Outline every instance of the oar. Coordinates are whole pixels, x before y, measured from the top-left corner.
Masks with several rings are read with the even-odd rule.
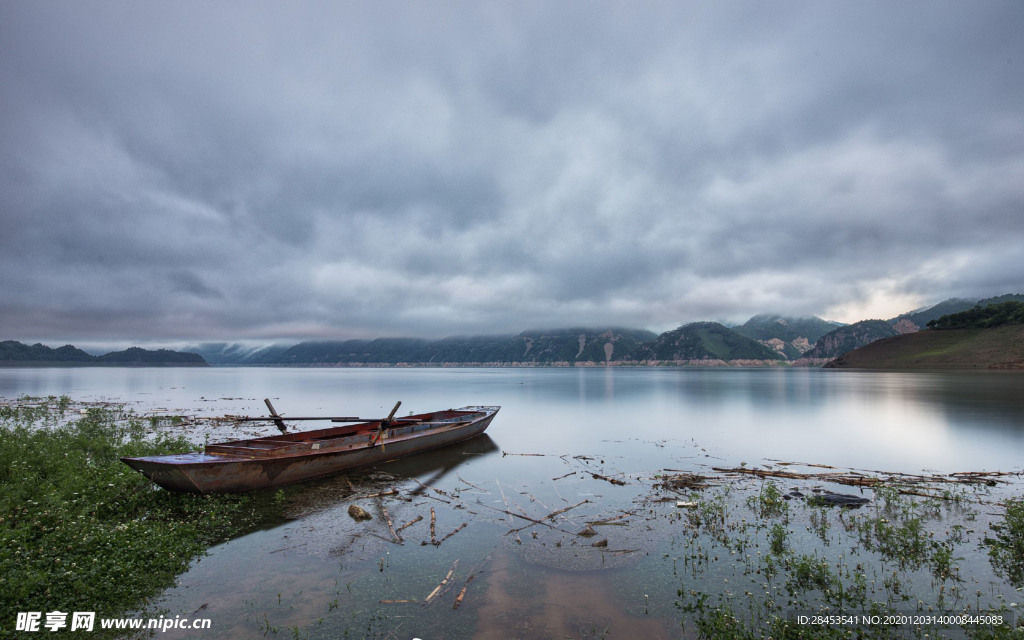
[[[383,441],[384,431],[389,428],[392,421],[399,408],[402,403],[398,401],[387,418],[380,421],[377,437],[375,438],[374,443],[378,440],[381,442],[382,452],[384,451],[384,443]]]
[[[269,410],[273,421],[282,434],[287,434],[287,428],[284,422],[276,411],[271,402],[269,398],[265,398],[265,403]]]
[[[233,420],[237,422],[259,422],[257,421],[272,422],[282,418],[291,421],[328,421],[340,423],[357,422],[366,422],[370,423],[379,422],[385,419],[358,417],[311,416],[300,416],[296,417],[279,415],[280,416],[260,417],[234,416],[228,416]],[[422,420],[417,418],[405,418],[400,417],[392,419],[392,422],[417,422]]]
[[[291,421],[328,421],[340,423],[355,422],[379,422],[388,426],[395,421],[406,421],[419,422],[419,419],[411,418],[393,418],[402,402],[398,401],[388,418],[381,419],[356,417],[350,416],[312,416],[286,417]],[[283,422],[284,416],[278,414],[268,398],[264,400],[270,412],[270,417],[232,417],[237,422],[245,422],[268,421],[274,422],[283,432],[285,428]]]

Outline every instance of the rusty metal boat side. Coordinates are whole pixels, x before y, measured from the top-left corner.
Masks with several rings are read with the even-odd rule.
[[[182,454],[121,459],[127,464],[167,490],[197,493],[234,493],[278,486],[331,475],[353,468],[377,463],[461,442],[482,434],[487,428],[500,408],[496,406],[471,406],[410,416],[390,428],[382,429],[378,421],[275,436],[207,445],[204,451]]]

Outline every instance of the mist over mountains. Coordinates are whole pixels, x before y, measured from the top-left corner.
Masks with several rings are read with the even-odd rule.
[[[0,343],[0,363],[11,365],[27,363],[77,365],[104,364],[195,366],[207,363],[217,366],[605,366],[609,365],[752,366],[820,366],[856,349],[886,338],[914,333],[948,316],[1011,301],[1024,301],[1023,294],[1010,294],[989,299],[950,299],[885,320],[871,319],[848,325],[815,317],[791,317],[769,314],[756,315],[742,325],[729,327],[716,322],[693,322],[658,335],[650,331],[617,327],[532,330],[513,335],[455,336],[441,339],[391,338],[301,342],[297,344],[202,343],[176,351],[147,351],[137,347],[96,357],[69,345],[55,349],[38,344],[30,346],[12,341]]]
[[[228,343],[204,344],[189,348],[215,365],[374,366],[452,366],[460,364],[502,366],[568,366],[637,365],[772,366],[788,364],[818,366],[849,351],[882,338],[918,331],[941,316],[1007,300],[1024,300],[1024,295],[1009,295],[986,299],[951,299],[886,320],[866,320],[849,325],[814,317],[791,317],[775,314],[760,314],[733,328],[714,322],[694,322],[658,335],[650,331],[620,328],[581,328],[525,331],[517,335],[465,336],[431,340],[412,338],[383,338],[371,340],[312,341],[291,345],[270,345],[257,348]]]

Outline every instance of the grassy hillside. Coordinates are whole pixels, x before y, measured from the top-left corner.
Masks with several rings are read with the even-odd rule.
[[[824,366],[830,368],[910,369],[1024,369],[1024,325],[1006,325],[989,329],[967,329],[929,330],[882,339],[845,354]]]

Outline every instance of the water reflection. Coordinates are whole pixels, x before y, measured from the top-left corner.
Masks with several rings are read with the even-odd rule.
[[[131,402],[140,412],[158,407],[189,415],[262,414],[262,397],[272,397],[279,410],[293,415],[332,412],[375,415],[402,399],[404,409],[427,411],[478,403],[504,406],[484,438],[289,490],[289,522],[222,545],[194,565],[163,602],[173,614],[207,613],[216,623],[212,638],[298,632],[315,637],[473,637],[475,632],[526,637],[577,636],[611,627],[610,638],[638,630],[648,637],[675,637],[671,627],[679,618],[669,598],[652,604],[652,618],[642,611],[644,593],[674,594],[680,582],[660,558],[680,526],[674,500],[665,504],[650,501],[652,477],[668,468],[703,472],[714,466],[762,465],[781,460],[890,471],[1017,470],[1024,437],[1024,377],[1014,373],[916,373],[810,370],[578,369],[177,369],[0,369],[0,392],[7,396],[68,394],[80,400],[106,399]],[[346,513],[354,497],[377,494],[394,486],[400,495],[358,499],[375,519],[357,524]],[[456,564],[454,583],[442,606],[421,604]],[[582,539],[575,534],[594,521],[597,539]],[[453,611],[455,593],[467,586],[466,604]],[[980,551],[966,561],[984,564]],[[718,578],[713,564],[706,575]]]

